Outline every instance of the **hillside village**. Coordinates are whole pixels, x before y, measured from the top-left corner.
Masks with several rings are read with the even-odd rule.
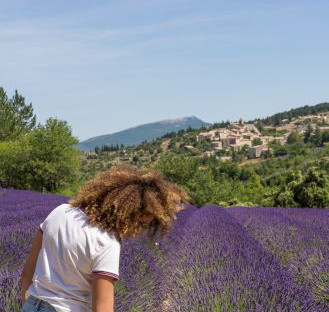
[[[245,146],[248,146],[248,150],[249,158],[253,158],[260,157],[262,153],[268,149],[268,142],[274,140],[280,141],[282,143],[286,143],[286,136],[279,137],[267,136],[263,136],[254,124],[245,124],[242,117],[239,122],[235,122],[231,123],[227,128],[216,129],[200,133],[197,137],[197,141],[210,141],[213,147],[214,151],[209,151],[205,153],[208,155],[212,155],[217,150],[221,150],[225,148],[230,148],[234,150],[239,150]],[[257,146],[253,146],[253,141],[258,137],[261,141],[263,143]],[[230,156],[223,156],[221,160],[230,159]]]
[[[227,128],[220,128],[202,132],[197,135],[197,141],[210,141],[213,147],[213,151],[208,151],[206,155],[212,155],[217,150],[221,150],[226,148],[230,148],[237,151],[246,146],[248,147],[248,158],[258,158],[260,157],[270,150],[269,143],[274,141],[285,144],[290,133],[293,132],[303,134],[310,123],[314,129],[319,124],[328,124],[324,126],[319,126],[320,130],[329,130],[329,114],[324,112],[323,114],[298,117],[290,121],[287,119],[282,120],[278,126],[264,126],[264,130],[274,133],[283,133],[281,136],[263,135],[253,123],[244,123],[242,118],[237,122],[231,122]],[[225,156],[221,159],[229,159],[229,156]],[[192,146],[186,146],[186,148],[192,149]],[[255,144],[255,142],[259,142],[260,144]]]

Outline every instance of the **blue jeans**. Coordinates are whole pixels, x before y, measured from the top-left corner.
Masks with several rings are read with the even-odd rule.
[[[29,295],[29,296],[25,302],[22,309],[22,312],[37,312],[35,311],[42,312],[56,312],[56,310],[48,303],[31,295]]]

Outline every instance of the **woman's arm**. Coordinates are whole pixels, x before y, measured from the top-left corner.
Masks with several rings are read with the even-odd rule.
[[[92,312],[114,312],[114,278],[109,276],[103,276],[95,274],[92,274]]]
[[[39,253],[40,250],[42,245],[42,240],[43,234],[41,230],[39,229],[36,234],[33,242],[32,247],[27,259],[23,270],[21,276],[20,280],[22,287],[21,285],[21,290],[22,302],[24,305],[25,299],[25,293],[32,282],[32,278],[34,274],[35,269]]]

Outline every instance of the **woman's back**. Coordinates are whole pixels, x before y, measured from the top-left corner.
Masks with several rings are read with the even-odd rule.
[[[28,293],[36,297],[46,301],[59,311],[91,311],[92,304],[91,299],[91,293],[92,273],[112,277],[118,281],[119,275],[120,242],[113,235],[97,227],[90,224],[87,219],[87,215],[79,208],[75,208],[68,204],[62,204],[54,209],[40,226],[40,229],[43,233],[43,238],[42,247],[39,254],[37,264],[33,278],[33,282],[28,289]]]

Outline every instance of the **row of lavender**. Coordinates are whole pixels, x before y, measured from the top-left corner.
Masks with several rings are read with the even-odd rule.
[[[46,217],[53,208],[67,200],[65,196],[59,196],[43,194],[38,192],[7,189],[0,189],[0,311],[21,311],[21,298],[19,281],[19,277],[28,254],[30,250],[33,238],[39,225]]]
[[[265,249],[272,253],[278,260],[280,264],[292,277],[293,282],[298,285],[306,286],[313,301],[319,304],[314,306],[329,312],[329,209],[271,208],[251,208],[235,207],[229,209],[228,213],[235,218],[247,229],[249,234],[257,239]]]
[[[225,209],[214,206],[205,206],[200,209],[187,205],[185,209],[179,213],[171,231],[164,239],[152,241],[142,237],[135,240],[127,240],[123,242],[120,263],[120,279],[115,285],[115,310],[119,312],[124,311],[297,311],[329,311],[329,250],[329,210],[313,209],[252,208],[236,207]],[[0,189],[0,307],[5,311],[20,311],[20,298],[18,278],[37,226],[55,206],[66,201],[66,197],[23,191]]]
[[[232,207],[225,209],[214,206],[205,206],[190,213],[183,226],[176,226],[163,244],[168,263],[164,268],[164,274],[167,278],[162,287],[166,295],[167,311],[329,311],[329,234],[329,210]]]

